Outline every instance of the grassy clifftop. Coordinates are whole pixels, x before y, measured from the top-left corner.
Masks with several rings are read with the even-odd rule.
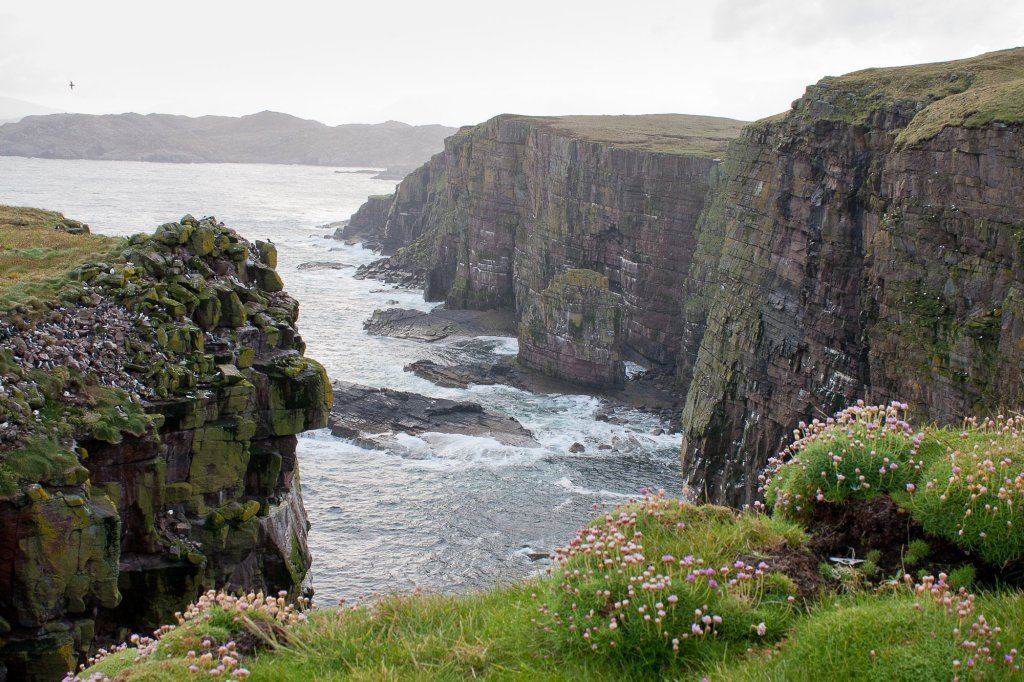
[[[729,141],[737,137],[747,122],[726,118],[678,114],[651,114],[647,115],[584,115],[549,117],[531,117],[511,115],[505,117],[528,121],[539,128],[578,139],[605,144],[613,147],[708,158],[718,158],[724,154]]]
[[[1016,123],[1024,121],[1024,48],[1012,48],[962,60],[889,68],[871,68],[836,77],[826,77],[810,88],[802,100],[819,118],[867,125],[875,111],[883,107],[903,103],[913,104],[919,111],[897,139],[897,145],[910,145],[933,137],[947,126],[979,127],[993,122]],[[815,106],[825,102],[826,107]]]
[[[53,298],[65,274],[77,266],[92,260],[101,260],[110,255],[124,242],[120,239],[88,234],[88,228],[77,221],[67,219],[60,213],[33,208],[0,206],[0,311],[7,310],[12,306],[33,297],[44,299]]]

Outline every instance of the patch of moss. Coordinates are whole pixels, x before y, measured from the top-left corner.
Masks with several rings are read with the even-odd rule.
[[[81,416],[81,423],[86,427],[93,438],[113,444],[121,443],[124,432],[137,437],[144,434],[158,416],[146,414],[140,405],[133,401],[127,392],[118,388],[99,386],[93,386],[88,389],[88,394],[91,399],[91,407]]]

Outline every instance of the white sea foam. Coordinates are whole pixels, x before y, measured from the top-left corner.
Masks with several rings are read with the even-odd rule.
[[[517,355],[519,350],[519,343],[517,337],[491,336],[480,336],[475,338],[480,341],[484,341],[493,343],[493,352],[497,355],[504,355],[508,356]]]
[[[635,494],[629,493],[623,493],[606,490],[595,490],[574,484],[567,476],[554,481],[554,485],[561,488],[578,495],[582,495],[590,497],[598,497],[608,499],[627,499],[631,497],[635,497]]]

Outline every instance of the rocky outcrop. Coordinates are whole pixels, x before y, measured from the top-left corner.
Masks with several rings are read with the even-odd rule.
[[[593,386],[621,386],[624,381],[623,362],[621,358],[621,312],[617,298],[609,291],[607,277],[591,270],[574,269],[556,276],[538,298],[530,301],[521,321],[519,331],[519,361],[525,366],[555,377]]]
[[[368,387],[337,380],[334,384],[334,406],[329,419],[332,433],[337,436],[355,440],[365,447],[402,449],[394,437],[394,433],[417,434],[435,432],[487,437],[506,445],[525,447],[538,447],[539,443],[516,419],[491,412],[478,403],[466,401],[455,401],[388,389]]]
[[[349,219],[344,225],[336,230],[334,237],[342,240],[365,241],[373,239],[378,239],[382,236],[380,228],[385,222],[394,197],[394,194],[369,196],[367,200]]]
[[[589,269],[606,277],[621,313],[621,352],[626,356],[657,366],[674,366],[682,331],[677,312],[681,305],[682,284],[695,243],[694,228],[725,143],[739,132],[740,122],[704,117],[675,116],[531,118],[505,115],[460,132],[446,141],[446,150],[400,184],[379,235],[385,245],[404,247],[390,259],[391,267],[424,272],[427,300],[444,300],[447,308],[514,308],[520,319],[558,275],[573,269]],[[604,374],[612,385],[622,382],[611,356]],[[559,374],[573,376],[568,366]]]
[[[206,588],[300,591],[310,561],[295,453],[297,432],[326,425],[332,397],[323,367],[303,355],[304,345],[295,328],[299,305],[282,290],[273,244],[249,243],[213,219],[186,218],[160,227],[154,236],[132,236],[108,262],[81,265],[61,287],[59,302],[14,310],[11,323],[0,327],[0,423],[11,438],[0,445],[0,679],[56,680],[99,641],[119,640],[173,620],[173,614]]]
[[[370,319],[363,323],[363,327],[369,334],[423,341],[436,341],[452,336],[510,336],[516,333],[515,320],[505,311],[454,310],[439,308],[427,312],[411,309],[390,308],[385,310],[375,310]]]
[[[1024,212],[1018,189],[1024,173],[1024,127],[1004,102],[1024,93],[1024,50],[1017,49],[957,62],[861,72],[821,81],[796,102],[788,114],[752,124],[730,147],[722,173],[724,181],[700,220],[698,248],[685,287],[682,383],[688,385],[682,451],[685,476],[699,495],[736,504],[752,501],[757,494],[757,475],[801,419],[826,415],[862,396],[874,403],[897,399],[913,404],[921,419],[954,424],[966,415],[1018,408],[1024,396],[1021,368],[1024,364],[1024,263],[1020,238]],[[986,111],[1004,112],[973,119]]]

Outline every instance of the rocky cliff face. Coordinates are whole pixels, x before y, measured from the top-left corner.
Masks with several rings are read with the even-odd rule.
[[[379,230],[406,245],[391,260],[396,265],[427,272],[427,295],[452,307],[515,306],[520,321],[521,361],[588,382],[603,372],[574,364],[578,358],[599,356],[588,340],[564,334],[572,309],[554,310],[548,286],[567,269],[587,269],[605,276],[620,309],[622,356],[675,369],[685,401],[681,460],[694,495],[740,505],[757,497],[757,475],[800,420],[826,415],[856,399],[910,401],[923,418],[951,424],[967,414],[1017,408],[1024,397],[1022,279],[1024,203],[1020,201],[1024,107],[1024,49],[1013,49],[957,62],[865,71],[820,81],[795,103],[791,112],[752,124],[724,151],[706,146],[679,151],[637,141],[637,121],[499,117],[453,136],[412,186],[401,188]]]
[[[404,246],[391,261],[410,270],[425,269],[428,300],[445,300],[447,307],[481,309],[513,307],[522,317],[558,275],[572,269],[589,269],[606,277],[621,313],[621,347],[602,373],[613,384],[622,382],[619,353],[657,366],[673,366],[681,336],[678,314],[685,276],[695,244],[694,227],[725,142],[737,134],[741,124],[731,120],[688,116],[535,118],[502,116],[448,138],[445,151],[401,184],[379,233],[386,247]],[[601,351],[582,347],[587,341],[578,339],[580,356],[602,357]],[[573,369],[542,362],[560,376],[573,376]],[[542,351],[529,348],[535,335],[526,335],[524,356],[535,357]],[[564,311],[550,315],[549,320],[564,317]]]
[[[624,375],[621,357],[621,310],[618,299],[609,290],[607,277],[591,270],[574,269],[556,276],[539,297],[531,299],[519,325],[520,363],[529,368],[539,370],[548,375],[598,387],[622,385]]]
[[[1012,114],[998,114],[995,120],[971,120],[976,112],[997,109],[1024,91],[1024,50],[1013,50],[959,62],[863,72],[824,81],[810,88],[787,115],[752,124],[729,148],[721,185],[700,222],[697,252],[686,285],[681,379],[689,387],[684,412],[683,467],[697,494],[737,504],[755,499],[758,474],[799,420],[824,415],[863,396],[874,403],[897,399],[911,403],[921,418],[953,424],[966,415],[1017,407],[1024,398],[1022,375],[1024,324],[1021,230],[1024,206],[1018,195],[1024,173],[1023,130]],[[972,111],[960,110],[964,100],[972,101]]]
[[[126,241],[120,257],[78,268],[61,289],[59,303],[14,309],[0,333],[0,462],[0,678],[50,680],[75,667],[79,655],[89,651],[95,637],[120,639],[173,620],[173,613],[206,588],[299,591],[310,562],[295,454],[297,432],[326,425],[332,398],[324,368],[302,355],[304,346],[295,328],[299,305],[282,290],[273,244],[250,244],[213,219],[186,219],[162,226],[153,237],[137,236]]]

